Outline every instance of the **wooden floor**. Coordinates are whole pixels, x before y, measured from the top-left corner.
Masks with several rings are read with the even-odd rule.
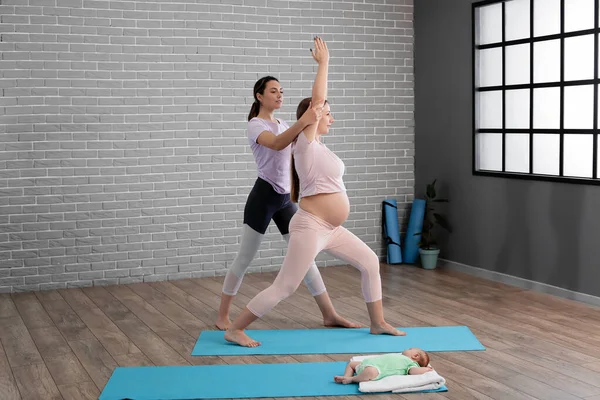
[[[350,355],[262,356],[227,357],[190,357],[191,350],[200,331],[213,329],[222,281],[222,277],[129,285],[0,295],[0,400],[23,399],[96,399],[116,366],[221,364],[226,363],[269,363],[325,361],[347,361]],[[486,351],[439,353],[431,353],[431,364],[447,380],[448,392],[432,394],[350,396],[344,400],[375,399],[481,399],[600,400],[600,309],[575,302],[524,290],[449,271],[427,271],[409,266],[384,266],[382,270],[386,319],[395,326],[468,325],[486,347]],[[349,267],[328,267],[320,269],[339,314],[368,325],[366,308],[360,294],[359,272]],[[320,312],[303,284],[294,296],[281,303],[262,320],[252,325],[251,329],[321,328]],[[272,282],[275,273],[247,275],[231,312],[236,315],[249,299]]]

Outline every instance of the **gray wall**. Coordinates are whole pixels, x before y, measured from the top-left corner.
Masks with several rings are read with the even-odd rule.
[[[0,74],[0,292],[32,290],[184,278],[224,273],[237,251],[245,199],[257,174],[245,134],[246,120],[255,79],[270,73],[280,78],[288,100],[279,116],[293,122],[298,100],[309,95],[316,68],[308,50],[315,33],[324,36],[332,53],[329,96],[337,122],[326,142],[347,164],[346,182],[352,206],[350,219],[345,225],[381,255],[381,200],[394,196],[402,209],[412,199],[414,179],[412,0],[350,1],[192,0],[168,1],[36,0],[1,0]],[[286,246],[273,224],[257,258],[252,264],[253,270],[280,268]],[[334,264],[330,258],[319,256],[319,265]]]
[[[446,210],[455,230],[452,235],[442,235],[442,258],[591,295],[600,296],[599,240],[600,234],[600,187],[549,182],[516,180],[472,175],[472,109],[471,0],[431,0],[416,2],[415,9],[415,115],[417,156],[415,161],[416,177],[416,195],[421,196],[427,183],[436,177],[439,181],[442,194],[448,196],[451,201]]]

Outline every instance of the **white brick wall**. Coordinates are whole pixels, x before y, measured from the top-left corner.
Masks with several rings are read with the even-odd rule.
[[[381,255],[381,200],[396,197],[401,209],[412,199],[414,179],[412,0],[322,1],[231,0],[130,1],[82,0],[0,0],[0,91],[0,291],[5,292],[185,278],[224,273],[237,250],[245,200],[257,173],[244,132],[255,80],[268,73],[277,76],[285,89],[286,103],[279,116],[293,122],[298,101],[309,96],[316,66],[308,50],[315,33],[327,40],[331,55],[329,97],[336,122],[326,142],[348,165],[345,180],[352,205],[350,218],[345,225]],[[283,259],[285,244],[272,223],[252,270],[278,268]],[[338,262],[321,254],[319,266]]]

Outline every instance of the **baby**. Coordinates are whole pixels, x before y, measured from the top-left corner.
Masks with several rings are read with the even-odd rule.
[[[429,355],[424,351],[418,348],[411,348],[404,351],[400,354],[396,353],[385,354],[376,356],[360,361],[353,361],[349,362],[345,369],[344,376],[334,376],[335,382],[346,384],[355,382],[356,383],[374,380],[379,380],[385,377],[393,375],[408,375],[423,374],[434,369],[429,366]]]

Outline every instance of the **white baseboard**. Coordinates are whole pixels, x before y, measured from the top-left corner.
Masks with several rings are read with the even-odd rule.
[[[439,260],[443,263],[442,267],[455,271],[471,275],[521,288],[543,293],[596,306],[600,306],[600,297],[590,295],[573,291],[555,286],[533,281],[513,276],[498,272],[475,267],[452,261],[440,258]]]

